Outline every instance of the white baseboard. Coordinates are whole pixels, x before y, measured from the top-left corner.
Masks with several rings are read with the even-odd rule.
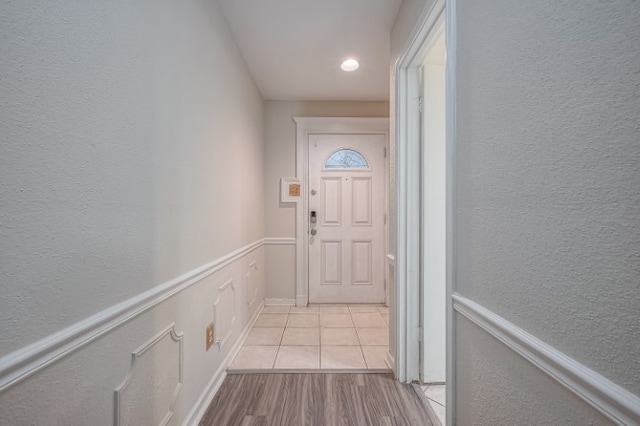
[[[197,425],[204,415],[227,375],[226,371],[235,357],[242,347],[251,329],[257,320],[265,305],[263,301],[245,327],[229,353],[215,372],[184,421],[182,426],[188,426]]]
[[[570,391],[617,424],[627,425],[640,424],[640,398],[560,351],[544,342],[479,304],[456,293],[452,296],[454,309],[473,323],[483,329],[518,354],[530,362]]]
[[[295,302],[294,300],[295,306],[301,307],[308,306],[309,300],[309,299],[308,295],[298,295],[296,298]]]
[[[264,302],[265,306],[295,306],[295,299],[291,299],[271,298],[266,298]]]

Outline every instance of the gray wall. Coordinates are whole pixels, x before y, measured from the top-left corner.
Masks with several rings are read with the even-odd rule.
[[[389,109],[387,102],[324,102],[266,101],[265,106],[265,179],[264,183],[266,232],[267,238],[296,237],[295,206],[280,203],[280,177],[294,177],[296,173],[296,129],[293,116],[326,117],[387,117]],[[266,276],[266,298],[295,300],[295,245],[271,245],[266,248],[267,267]]]
[[[158,286],[264,237],[263,200],[263,103],[215,1],[70,2],[63,0],[0,1],[0,237],[0,357],[2,367],[31,344]],[[132,352],[173,321],[184,336],[184,380],[173,423],[183,420],[232,346],[204,352],[204,326],[212,320],[216,298],[235,296],[232,342],[258,306],[245,303],[246,283],[263,298],[264,253],[260,247],[213,275],[204,278],[185,290],[0,395],[0,424],[111,424],[113,391],[128,373]],[[177,346],[165,341],[146,357],[143,366],[160,364],[175,355]],[[140,403],[139,413],[163,414],[167,406],[151,409]],[[238,286],[233,292],[217,290],[230,279]],[[142,373],[142,382],[155,379]]]
[[[575,395],[569,392],[556,381],[541,372],[534,365],[464,318],[459,318],[457,325],[457,374],[460,379],[457,385],[457,401],[456,424],[461,426],[474,425],[605,425],[611,424],[604,416]]]
[[[640,3],[631,1],[531,2],[457,0],[457,177],[457,267],[459,292],[635,394],[640,394],[640,213],[640,30]],[[554,424],[604,423],[585,405],[579,410],[560,387],[542,384],[539,372],[524,365],[478,328],[460,320],[457,329],[457,416],[460,424],[542,424],[530,411],[534,407]]]

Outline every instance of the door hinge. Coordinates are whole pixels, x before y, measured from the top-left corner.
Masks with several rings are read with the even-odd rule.
[[[418,108],[420,112],[423,112],[423,97],[421,96],[419,97],[418,98]]]
[[[387,149],[388,148],[384,147],[384,158],[387,158]]]
[[[423,341],[423,332],[422,327],[418,327],[418,341],[421,342]]]

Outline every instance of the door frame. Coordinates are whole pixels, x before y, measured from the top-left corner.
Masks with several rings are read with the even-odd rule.
[[[389,118],[367,117],[302,117],[296,116],[292,118],[296,125],[296,177],[301,181],[301,199],[296,206],[296,306],[307,306],[309,302],[309,277],[308,258],[309,254],[308,197],[309,167],[308,136],[314,134],[385,134],[387,153],[389,141]],[[388,155],[385,159],[385,183],[384,206],[385,212],[388,218],[388,188],[389,164]],[[385,240],[384,254],[388,252],[388,219],[384,228]],[[385,278],[385,290],[388,304],[388,285]]]
[[[395,66],[395,138],[397,199],[396,310],[397,355],[395,361],[395,374],[399,381],[406,382],[419,381],[419,338],[421,246],[421,224],[420,205],[422,196],[421,181],[422,158],[420,154],[421,136],[421,113],[418,103],[421,95],[420,68],[428,51],[430,41],[444,19],[447,55],[445,72],[446,80],[446,310],[446,394],[446,421],[448,425],[455,425],[455,329],[452,300],[456,285],[456,240],[455,203],[456,89],[455,81],[456,67],[456,0],[437,0],[423,10]]]
[[[434,360],[434,353],[430,352],[431,360],[444,368],[446,364],[446,309],[444,305],[446,297],[446,263],[442,264],[443,281],[433,281],[428,278],[429,261],[434,260],[427,254],[435,248],[446,258],[446,211],[441,220],[426,216],[427,205],[432,201],[426,191],[429,184],[427,167],[429,167],[428,147],[433,148],[433,142],[442,147],[446,153],[446,139],[431,142],[425,134],[425,126],[430,125],[429,117],[430,93],[425,85],[426,81],[426,66],[423,59],[420,69],[420,89],[422,101],[421,122],[421,139],[422,143],[421,162],[421,217],[422,217],[420,251],[421,266],[420,271],[420,338],[419,375],[421,383],[444,383],[446,372],[446,368],[441,369],[441,375],[431,370],[431,376],[426,379],[425,374],[427,370],[425,363],[427,348],[434,347],[445,357]],[[441,14],[424,41],[425,49],[425,59],[432,51],[435,45],[445,34],[445,16]],[[444,230],[445,241],[438,241],[437,247],[432,245],[431,236],[427,230],[430,223]],[[437,320],[430,322],[429,316],[433,317],[436,312],[442,314],[440,325]],[[434,326],[442,332],[442,340],[433,337]],[[436,292],[441,292],[442,299],[430,299],[426,294],[432,295]],[[446,158],[442,158],[443,164],[438,161],[435,171],[438,166],[446,167]],[[442,188],[445,192],[445,204],[442,208],[446,208],[446,189]],[[446,92],[445,82],[441,87]],[[446,105],[442,112],[446,115]],[[443,176],[445,183],[447,176]]]

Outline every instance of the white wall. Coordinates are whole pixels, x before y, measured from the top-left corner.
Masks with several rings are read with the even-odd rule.
[[[422,233],[422,322],[423,326],[422,347],[422,368],[421,377],[424,382],[445,382],[446,370],[446,205],[445,201],[446,177],[446,150],[445,113],[446,109],[445,96],[445,54],[444,33],[442,33],[428,52],[423,67],[423,88],[422,153],[423,161],[422,192],[423,196],[422,211],[423,226]]]
[[[292,116],[325,117],[388,117],[388,102],[314,102],[266,101],[265,106],[265,179],[264,186],[265,202],[266,236],[271,238],[295,237],[295,205],[280,203],[280,177],[295,177],[296,165],[296,128]],[[266,298],[295,300],[295,242],[285,245],[268,245],[266,249],[267,266],[266,277]]]
[[[184,419],[260,303],[247,304],[249,289],[262,300],[264,283],[263,218],[263,103],[215,2],[202,0],[87,3],[29,0],[17,2],[2,0],[0,4],[0,149],[0,229],[2,254],[0,272],[0,381],[17,371],[10,367],[20,354],[39,354],[32,368],[52,354],[32,345],[72,326],[96,324],[94,315],[131,305],[139,294],[167,296],[165,301],[156,300],[145,312],[115,328],[107,327],[106,334],[0,394],[0,424],[111,424],[113,391],[129,372],[131,353],[173,322],[177,333],[183,333],[183,387],[178,396],[173,425]],[[166,336],[140,360],[140,370],[131,383],[149,392],[153,376],[174,379],[178,368],[179,344]],[[231,340],[221,349],[204,350],[204,326],[214,318],[214,303],[219,296],[231,310],[215,324],[219,331],[231,327]],[[195,270],[257,240],[257,248],[239,253],[229,265],[206,277],[196,275]],[[164,415],[168,408],[164,400],[152,409],[134,395],[127,403],[139,402],[136,414]],[[162,283],[178,278],[187,288],[177,294],[163,293]],[[173,358],[168,371],[149,373]],[[93,336],[90,332],[77,334],[79,344]],[[217,290],[232,279],[236,290]],[[163,381],[157,392],[168,391]],[[225,323],[235,313],[235,323]]]
[[[640,109],[640,3],[627,1],[566,3],[547,0],[531,3],[500,1],[457,0],[457,178],[457,289],[462,294],[635,395],[640,395],[640,286],[640,147],[638,140]],[[606,421],[555,383],[545,384],[543,373],[516,359],[494,339],[457,315],[457,417],[460,425],[480,418],[486,424],[587,424],[602,424]]]

